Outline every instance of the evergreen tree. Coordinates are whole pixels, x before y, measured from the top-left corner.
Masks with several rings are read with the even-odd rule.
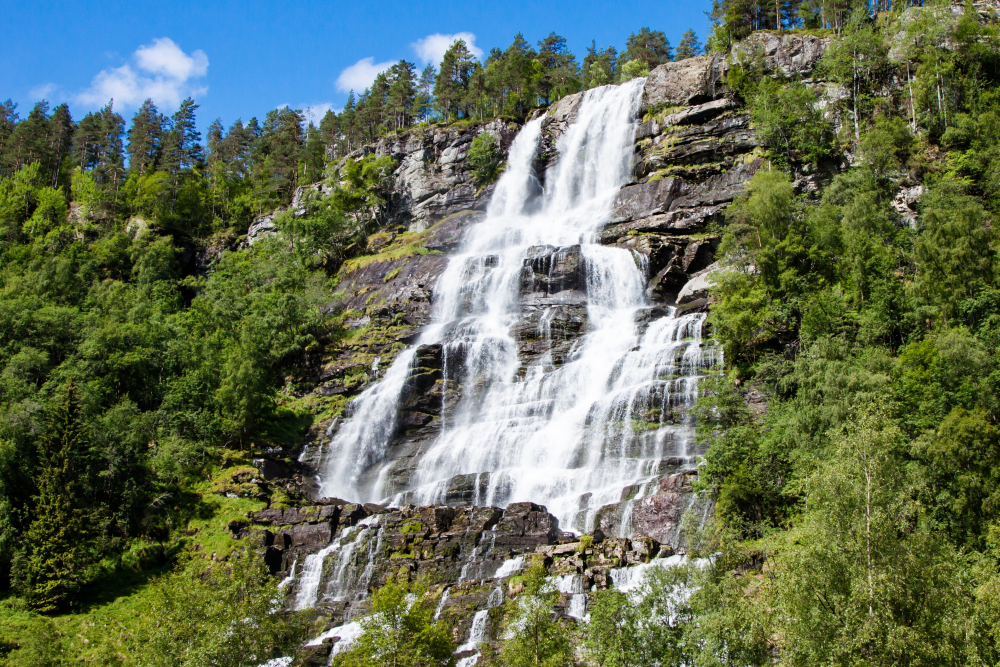
[[[57,187],[64,173],[63,167],[70,155],[72,148],[72,139],[76,127],[72,120],[68,105],[64,103],[56,107],[49,120],[48,143],[48,170],[51,187]]]
[[[5,161],[9,170],[14,171],[26,165],[36,162],[44,162],[48,141],[49,104],[43,100],[34,105],[27,118],[17,124],[12,134],[8,140]]]
[[[335,159],[340,156],[338,150],[341,139],[341,120],[333,110],[327,110],[320,122],[319,133],[324,146],[324,153],[327,158],[331,159]]]
[[[467,104],[466,95],[470,85],[473,72],[478,64],[463,40],[457,40],[445,53],[435,82],[434,93],[437,108],[440,114],[445,117],[459,117],[467,114]]]
[[[100,112],[87,114],[81,121],[73,136],[72,153],[73,164],[89,171],[97,184],[116,193],[124,175],[124,156],[123,139],[125,122],[123,118],[113,111],[113,99]]]
[[[425,121],[429,120],[434,111],[433,102],[433,92],[436,76],[436,71],[433,65],[429,64],[422,71],[418,82],[414,106],[414,114],[421,121]]]
[[[322,179],[324,166],[324,144],[321,131],[310,122],[306,131],[306,138],[303,150],[303,183],[308,184],[317,182]]]
[[[55,408],[45,432],[38,442],[39,467],[36,482],[38,492],[34,499],[34,518],[27,532],[28,554],[22,580],[25,596],[37,611],[50,612],[64,607],[83,582],[85,570],[88,564],[88,529],[84,510],[85,504],[83,480],[86,470],[87,437],[75,386],[71,381],[59,405]]]
[[[581,68],[581,75],[586,89],[613,83],[618,77],[618,52],[613,46],[602,49],[596,48],[596,42],[592,40],[592,44],[588,49]]]
[[[415,74],[415,64],[402,60],[391,67],[389,73],[390,86],[388,92],[387,108],[393,129],[397,130],[409,126],[412,122],[416,97]]]
[[[171,128],[164,138],[163,147],[163,169],[175,174],[182,170],[186,170],[199,165],[203,159],[203,150],[200,142],[201,136],[197,129],[195,112],[199,107],[191,98],[187,98],[181,104],[178,110],[171,118]]]
[[[276,196],[280,202],[288,202],[298,184],[298,167],[304,141],[301,113],[286,107],[267,112],[259,143],[261,152],[267,162],[268,191]]]
[[[568,94],[575,92],[579,89],[578,68],[575,56],[567,48],[566,39],[551,32],[546,38],[538,42],[538,60],[544,70],[538,85],[538,91],[545,105]]]
[[[678,61],[700,55],[702,51],[702,47],[698,39],[696,33],[690,29],[684,33],[680,42],[677,48],[674,60]]]
[[[644,62],[650,70],[659,65],[672,60],[672,49],[668,39],[662,31],[652,31],[646,27],[642,27],[639,32],[630,34],[626,42],[626,49],[622,56],[624,61],[634,61],[638,60]]]
[[[9,139],[13,133],[19,121],[19,115],[16,110],[18,105],[10,99],[8,99],[0,105],[0,170],[5,169],[6,161],[1,158],[6,154],[6,146]]]
[[[359,141],[359,134],[357,130],[357,123],[356,98],[353,90],[351,90],[346,101],[340,117],[340,129],[346,145],[345,154],[349,154],[358,147]]]
[[[136,174],[142,174],[156,169],[160,160],[163,147],[165,119],[159,112],[151,99],[147,99],[133,117],[132,125],[128,132],[128,142],[129,172]]]

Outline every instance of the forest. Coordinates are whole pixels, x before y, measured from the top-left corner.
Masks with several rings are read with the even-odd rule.
[[[202,142],[192,99],[167,116],[148,100],[127,124],[112,103],[74,122],[67,106],[39,102],[23,117],[9,100],[0,111],[0,665],[259,665],[290,652],[309,635],[307,614],[272,609],[280,591],[251,546],[232,550],[225,524],[258,505],[212,492],[219,468],[251,464],[256,451],[296,449],[312,417],[311,406],[292,392],[289,372],[344,332],[343,316],[326,308],[344,262],[365,253],[367,238],[383,229],[394,161],[358,150],[390,133],[500,118],[516,122],[572,92],[647,75],[659,63],[726,52],[755,31],[810,33],[832,39],[814,79],[835,84],[843,93],[830,100],[814,82],[765,75],[754,57],[729,70],[726,93],[748,110],[766,164],[710,231],[722,236],[708,324],[727,361],[697,404],[698,437],[707,447],[697,486],[716,508],[690,548],[690,566],[649,572],[638,595],[611,590],[598,592],[585,625],[552,614],[557,596],[537,562],[522,577],[523,593],[501,607],[505,641],[483,650],[482,665],[997,665],[1000,661],[1000,266],[995,218],[1000,211],[1000,19],[993,5],[851,3],[841,0],[715,0],[704,48],[691,30],[674,50],[662,32],[643,28],[629,36],[624,50],[593,45],[579,61],[555,32],[532,47],[521,35],[480,62],[458,40],[436,70],[401,61],[315,126],[287,106],[250,121],[212,122]],[[337,665],[451,665],[456,643],[434,611],[426,582],[390,582],[377,591],[355,647],[334,657]],[[309,203],[307,216],[277,218],[282,234],[248,245],[240,242],[254,218],[289,203],[299,185],[330,183],[330,194]],[[900,212],[899,192],[921,192],[917,216]],[[495,179],[499,167],[486,161],[483,181]]]

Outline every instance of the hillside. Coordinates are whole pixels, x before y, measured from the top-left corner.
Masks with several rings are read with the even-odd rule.
[[[22,121],[7,104],[0,138],[0,569],[0,664],[283,665],[995,664],[1000,658],[1000,509],[995,488],[1000,457],[997,399],[1000,308],[996,234],[1000,71],[999,8],[985,4],[856,9],[823,5],[774,15],[718,2],[709,53],[687,55],[592,52],[580,68],[555,41],[531,50],[521,39],[479,70],[457,45],[434,94],[411,90],[405,113],[372,102],[308,128],[289,109],[209,137],[206,155],[194,129],[195,104],[186,101],[170,123],[146,106],[132,123],[125,167],[124,122],[111,106],[74,124],[65,110],[37,107]],[[167,132],[144,154],[143,119]],[[395,69],[379,94],[390,102],[407,74]],[[491,82],[479,99],[463,65]],[[544,77],[511,78],[535,60]]]

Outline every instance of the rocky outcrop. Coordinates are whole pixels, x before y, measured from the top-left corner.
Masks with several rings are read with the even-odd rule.
[[[720,84],[723,71],[720,66],[723,57],[715,53],[662,64],[654,68],[647,77],[644,89],[644,103],[647,108],[654,108],[660,106],[688,106],[700,104],[721,95],[722,89]]]
[[[390,208],[393,221],[415,232],[423,231],[441,219],[462,211],[484,210],[492,194],[492,187],[478,188],[473,181],[469,168],[464,161],[474,137],[483,132],[492,132],[499,138],[501,150],[507,151],[519,127],[496,119],[488,123],[468,126],[449,126],[413,129],[385,137],[373,148],[376,155],[390,155],[399,164],[394,173],[393,199]]]
[[[833,41],[833,37],[819,37],[812,34],[763,31],[757,31],[733,47],[725,66],[759,64],[765,73],[790,78],[808,78],[820,62],[826,50]]]
[[[580,614],[585,607],[586,592],[606,589],[633,567],[684,551],[679,531],[685,509],[675,500],[689,478],[682,476],[664,479],[656,495],[643,499],[634,511],[634,526],[650,527],[659,537],[637,533],[627,538],[609,538],[598,529],[585,538],[560,531],[558,522],[544,507],[531,503],[512,503],[506,508],[435,505],[391,508],[325,499],[310,507],[265,510],[250,514],[248,522],[234,522],[230,527],[237,539],[261,539],[266,547],[264,560],[274,575],[285,578],[282,587],[288,606],[310,606],[329,628],[367,613],[367,594],[387,581],[422,578],[439,598],[436,614],[453,625],[455,643],[462,643],[470,631],[475,610],[495,608],[520,591],[515,577],[534,561],[542,563],[559,581],[563,594],[556,609],[569,614],[573,595],[585,597],[574,601]],[[323,665],[332,641],[305,649]]]

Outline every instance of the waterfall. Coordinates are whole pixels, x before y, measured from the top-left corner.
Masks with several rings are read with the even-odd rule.
[[[381,534],[378,524],[379,516],[375,515],[364,519],[355,526],[345,528],[339,537],[330,544],[316,553],[307,555],[300,579],[294,604],[296,610],[309,609],[315,605],[319,597],[320,586],[324,576],[324,571],[329,571],[332,576],[327,585],[327,593],[332,600],[343,600],[354,594],[364,595],[373,572],[375,555],[378,551]],[[368,547],[366,564],[360,577],[357,576],[358,565],[355,556],[358,546],[366,543]],[[336,557],[332,567],[326,567],[327,558],[333,553]],[[376,541],[371,540],[372,529],[378,530]]]
[[[544,503],[566,529],[592,530],[598,508],[623,500],[623,488],[649,486],[663,475],[664,460],[675,459],[694,467],[693,429],[683,410],[697,397],[698,378],[717,361],[714,348],[702,342],[703,314],[653,314],[647,299],[644,259],[625,249],[598,245],[595,233],[608,221],[616,194],[631,178],[634,132],[644,79],[623,84],[592,89],[584,93],[576,118],[557,142],[558,161],[547,172],[543,189],[533,169],[541,141],[543,118],[526,123],[514,141],[484,221],[471,227],[435,286],[434,322],[422,332],[418,344],[441,344],[447,376],[462,387],[460,403],[440,419],[441,433],[420,452],[407,489],[382,487],[393,462],[386,460],[399,398],[416,347],[398,356],[381,381],[353,401],[352,418],[343,424],[331,444],[321,477],[323,493],[359,501],[440,503],[450,477],[476,474],[476,504],[504,506],[517,500]],[[522,357],[516,330],[527,322],[550,345],[547,353],[527,363]],[[562,321],[582,320],[583,333],[565,347],[558,360],[552,352]],[[489,473],[485,498],[477,494],[481,473]],[[542,288],[534,283],[539,274],[548,282]],[[379,475],[363,474],[380,466]]]

